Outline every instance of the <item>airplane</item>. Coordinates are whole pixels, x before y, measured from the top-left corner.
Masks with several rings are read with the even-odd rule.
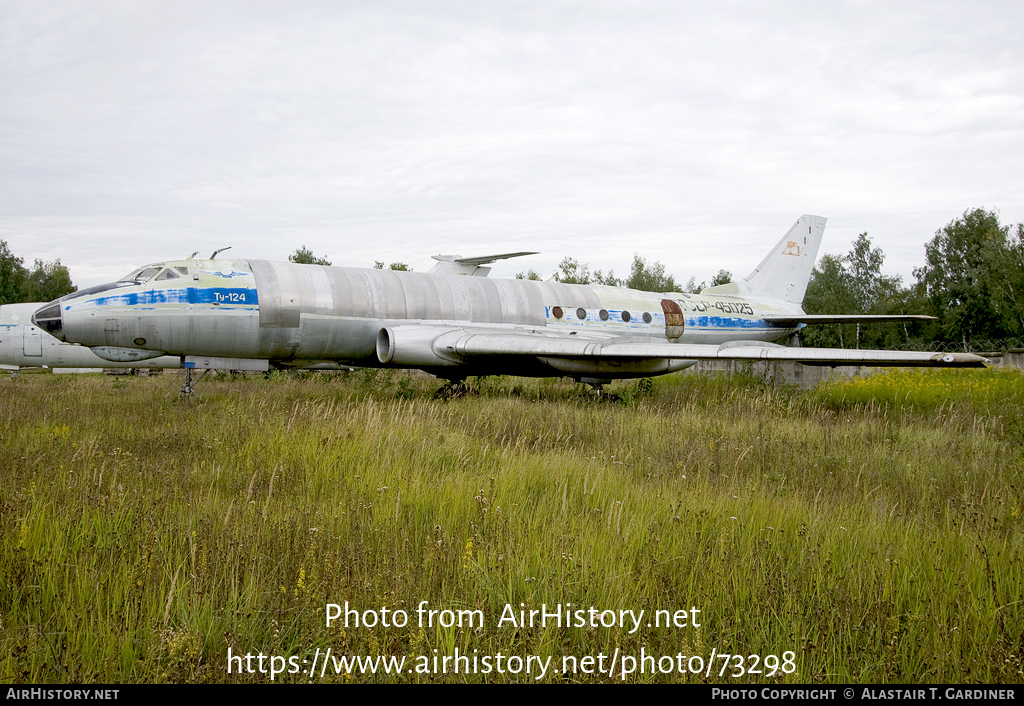
[[[126,368],[181,368],[180,357],[164,356],[142,360],[117,362],[105,360],[86,347],[60,341],[31,323],[32,314],[47,303],[36,302],[1,305],[0,310],[0,369],[9,370],[15,374],[23,368],[41,367],[55,369]]]
[[[466,276],[478,265],[472,258],[460,264],[461,274],[424,273],[233,259],[167,261],[144,266],[115,282],[88,288],[53,301],[35,313],[31,321],[59,339],[88,346],[106,359],[130,356],[182,355],[185,369],[220,368],[266,371],[271,364],[298,367],[312,364],[421,369],[457,385],[470,375],[568,376],[598,388],[614,379],[646,377],[680,371],[703,359],[796,361],[812,365],[984,367],[985,359],[971,354],[805,348],[772,343],[792,336],[808,323],[855,323],[929,318],[917,316],[806,315],[801,306],[827,219],[804,214],[749,276],[738,282],[705,288],[699,294],[647,292],[618,287]]]

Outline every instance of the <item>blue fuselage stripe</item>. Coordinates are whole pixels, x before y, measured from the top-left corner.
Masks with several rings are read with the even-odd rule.
[[[180,289],[157,289],[116,294],[66,305],[65,310],[78,307],[144,307],[160,304],[226,304],[252,306],[258,305],[258,296],[256,288],[224,288],[191,287]]]
[[[716,329],[767,329],[772,326],[762,319],[750,319],[734,317],[702,316],[697,317],[692,317],[687,320],[687,327]]]

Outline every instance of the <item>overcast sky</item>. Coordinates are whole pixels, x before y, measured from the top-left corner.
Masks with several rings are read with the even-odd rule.
[[[419,271],[430,269],[432,253],[476,255],[535,249],[544,254],[498,264],[491,276],[509,276],[531,267],[547,278],[565,255],[624,276],[635,253],[664,263],[677,280],[708,280],[722,267],[744,277],[803,212],[828,217],[822,252],[844,253],[863,230],[886,254],[885,271],[910,281],[934,232],[970,208],[997,209],[1004,224],[1024,222],[1024,2],[1002,2],[557,2],[181,2],[0,2],[0,237],[25,261],[62,259],[80,287],[115,279],[139,265],[229,246],[234,257],[284,259],[302,244],[340,266],[402,261]]]

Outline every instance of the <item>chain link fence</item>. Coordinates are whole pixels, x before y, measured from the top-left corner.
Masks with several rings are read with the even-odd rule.
[[[988,353],[1003,352],[1024,349],[1024,339],[1018,338],[1007,338],[1005,339],[974,339],[959,343],[935,341],[931,342],[919,341],[911,341],[894,347],[895,350],[949,352]]]

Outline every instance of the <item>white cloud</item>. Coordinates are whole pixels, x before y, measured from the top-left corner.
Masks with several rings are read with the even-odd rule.
[[[497,265],[496,276],[532,267],[546,276],[566,254],[604,270],[627,271],[633,252],[663,261],[679,280],[709,278],[722,267],[744,276],[801,212],[830,217],[824,250],[844,253],[857,233],[867,230],[888,255],[888,268],[909,275],[934,231],[970,207],[1001,208],[1004,222],[1024,220],[1021,176],[1024,51],[1014,35],[1024,11],[1015,3],[536,3],[391,3],[371,4],[186,3],[12,5],[0,11],[0,237],[25,258],[63,259],[80,285],[103,281],[150,261],[233,244],[233,255],[283,259],[301,244],[341,265],[401,260],[425,270],[433,253],[483,254],[521,248],[543,250],[542,256]]]

